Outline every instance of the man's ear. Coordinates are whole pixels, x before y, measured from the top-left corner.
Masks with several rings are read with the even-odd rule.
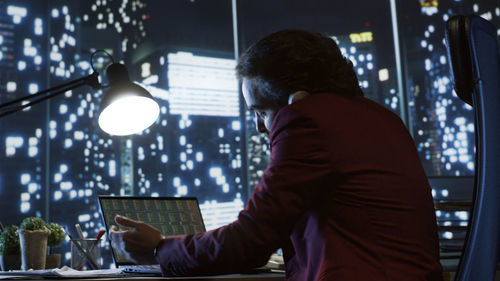
[[[304,91],[298,91],[289,95],[288,102],[288,104],[291,104],[297,101],[305,98],[310,95],[308,92]]]

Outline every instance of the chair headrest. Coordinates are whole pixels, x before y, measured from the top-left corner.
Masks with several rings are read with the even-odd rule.
[[[473,67],[471,59],[470,43],[470,26],[471,16],[459,15],[451,17],[448,21],[447,20],[445,33],[447,45],[446,43],[448,57],[452,74],[452,78],[455,90],[459,98],[468,104],[472,106],[472,93],[474,85]]]

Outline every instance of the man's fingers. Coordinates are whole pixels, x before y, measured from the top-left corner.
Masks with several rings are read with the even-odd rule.
[[[115,221],[119,226],[126,227],[130,227],[134,228],[141,224],[143,224],[142,223],[126,217],[118,215],[115,216]]]
[[[128,230],[121,230],[115,226],[110,227],[109,236],[110,240],[113,247],[119,254],[125,256],[127,260],[129,260],[135,263],[155,263],[155,258],[152,251],[157,244],[157,241],[163,239],[159,230],[145,223],[117,215],[115,219],[116,224],[120,227],[126,228]]]
[[[108,234],[108,239],[111,241],[115,240],[116,235],[119,233],[119,229],[114,225],[113,226],[112,225]]]

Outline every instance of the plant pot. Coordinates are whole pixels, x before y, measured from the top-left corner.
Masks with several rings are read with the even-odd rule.
[[[50,254],[46,256],[46,260],[45,269],[48,269],[59,268],[61,264],[61,254]]]
[[[21,257],[22,262],[21,267],[22,270],[35,269],[45,269],[46,257],[47,243],[47,239],[50,232],[47,228],[46,230],[18,230],[19,238],[20,239]]]
[[[17,255],[0,255],[0,266],[2,271],[15,270],[19,270],[21,266],[21,258],[20,254],[15,254]]]

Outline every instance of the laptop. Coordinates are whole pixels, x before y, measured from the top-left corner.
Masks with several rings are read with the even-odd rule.
[[[164,236],[201,233],[206,231],[199,206],[197,198],[193,197],[185,197],[181,198],[173,197],[144,197],[122,196],[100,196],[99,197],[99,203],[102,216],[108,234],[112,225],[116,225],[113,218],[117,215],[121,215],[135,220],[142,221],[155,227],[161,231]],[[121,268],[124,272],[135,273],[145,273],[157,275],[161,273],[159,264],[153,265],[138,265],[127,259],[127,257],[119,254],[111,245],[112,254],[117,268]]]

